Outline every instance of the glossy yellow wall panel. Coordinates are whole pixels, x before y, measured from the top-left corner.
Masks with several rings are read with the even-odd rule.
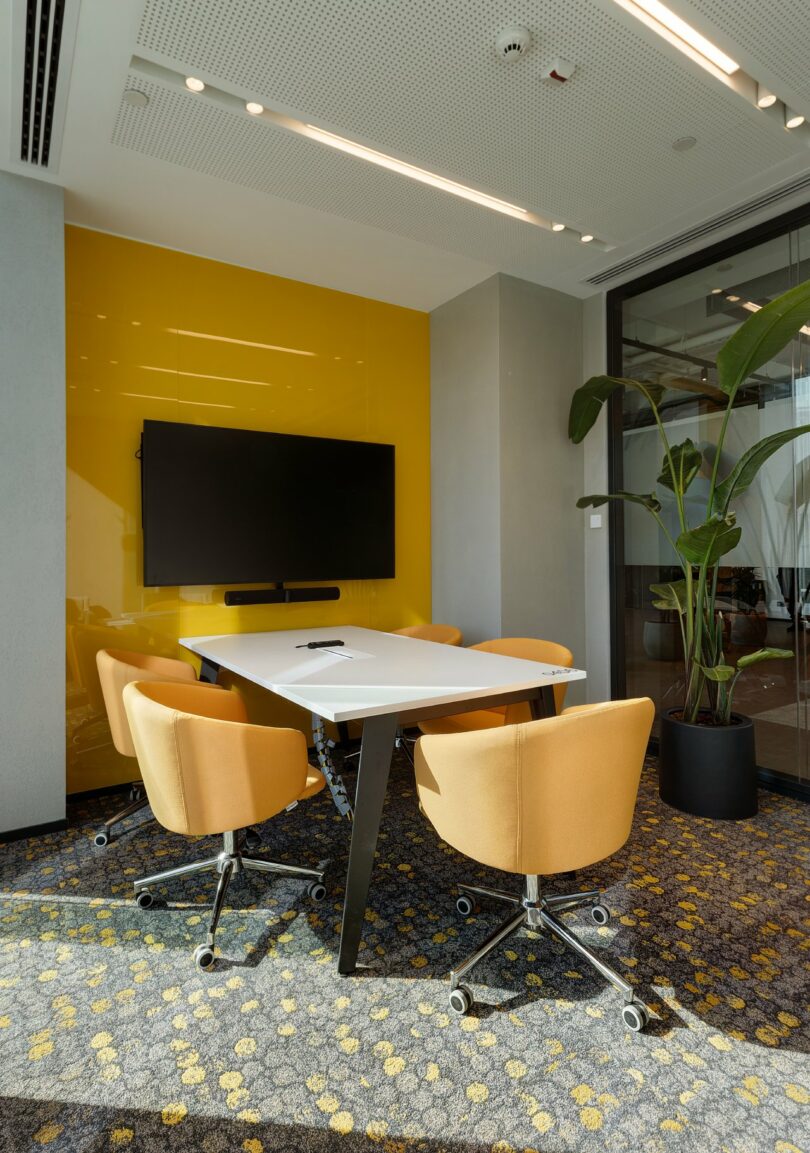
[[[181,654],[178,636],[351,623],[384,630],[430,618],[429,329],[427,314],[70,226],[66,231],[68,482],[67,508],[68,688],[68,790],[72,792],[132,779],[132,766],[110,748],[95,673],[94,651],[105,645]],[[143,588],[140,520],[140,472],[136,455],[144,418],[392,443],[396,446],[396,579],[340,582],[341,598],[335,602],[226,608],[221,587]],[[306,718],[279,707],[270,695],[243,686],[254,720],[305,723]],[[325,539],[340,526],[322,525]]]

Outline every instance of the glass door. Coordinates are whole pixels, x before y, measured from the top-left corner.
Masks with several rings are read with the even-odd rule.
[[[770,458],[750,488],[734,505],[743,534],[739,546],[723,558],[718,584],[727,656],[735,659],[764,646],[794,649],[794,658],[755,665],[739,680],[734,708],[755,720],[758,764],[786,782],[809,782],[807,629],[810,624],[810,539],[808,509],[810,498],[810,437],[795,441]],[[621,322],[621,374],[664,386],[662,413],[671,444],[690,438],[703,453],[703,465],[687,493],[686,516],[693,525],[704,517],[726,397],[717,387],[716,353],[749,314],[810,275],[810,261],[800,259],[801,246],[810,257],[810,227],[774,238],[623,300]],[[672,545],[642,507],[627,504],[623,512],[623,614],[625,694],[651,696],[661,708],[679,705],[684,675],[677,616],[655,609],[649,585],[680,575]],[[759,371],[737,397],[726,435],[718,475],[726,475],[746,449],[763,437],[810,421],[810,367],[807,363],[809,338],[805,333]],[[640,493],[649,492],[662,467],[662,449],[649,409],[639,394],[627,389],[621,402],[621,488]],[[674,537],[679,531],[673,493],[656,484],[664,524]]]

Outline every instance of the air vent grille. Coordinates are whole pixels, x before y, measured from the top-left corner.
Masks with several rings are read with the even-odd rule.
[[[24,56],[20,160],[47,168],[50,156],[54,109],[59,72],[60,52],[66,0],[27,0]]]
[[[10,158],[14,165],[35,166],[53,173],[58,163],[76,35],[80,0],[15,0],[12,9],[12,67],[10,75],[13,131]]]
[[[795,195],[810,191],[810,173],[761,196],[743,203],[734,209],[712,218],[663,242],[612,266],[588,278],[585,283],[597,286],[621,277],[646,264],[670,253],[687,244],[705,237],[716,231]]]

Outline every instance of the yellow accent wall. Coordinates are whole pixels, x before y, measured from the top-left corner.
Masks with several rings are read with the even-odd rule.
[[[67,404],[68,792],[134,779],[133,765],[111,749],[95,669],[95,652],[101,647],[135,648],[180,656],[179,636],[347,624],[387,629],[430,619],[429,329],[427,314],[75,227],[66,228]],[[338,602],[225,608],[222,587],[145,588],[142,583],[139,462],[135,457],[144,418],[391,443],[396,446],[396,579],[341,582]],[[241,684],[254,720],[306,724],[307,718],[279,706],[269,695]],[[309,531],[322,534],[324,551],[340,525],[318,524],[315,510]]]

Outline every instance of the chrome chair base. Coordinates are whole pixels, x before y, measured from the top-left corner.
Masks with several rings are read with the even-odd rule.
[[[134,888],[137,904],[145,910],[155,904],[151,888],[177,878],[205,871],[216,871],[219,876],[212,912],[205,944],[197,947],[194,954],[195,963],[200,970],[207,970],[213,967],[215,937],[228,887],[233,876],[242,871],[253,871],[263,873],[272,873],[310,879],[307,893],[310,898],[317,901],[322,900],[326,895],[323,870],[307,868],[266,860],[245,855],[240,851],[238,834],[233,832],[223,834],[223,851],[216,856],[173,868],[135,881]]]
[[[129,795],[131,803],[102,823],[94,837],[94,844],[98,847],[105,847],[109,842],[112,827],[147,806],[149,802],[142,785],[138,782],[131,785]]]
[[[474,910],[473,898],[491,899],[514,906],[518,909],[491,934],[479,948],[451,971],[450,1007],[459,1015],[467,1013],[474,1003],[471,991],[462,983],[462,978],[499,945],[522,926],[548,931],[591,965],[622,994],[625,1003],[622,1012],[624,1022],[631,1030],[640,1031],[649,1021],[649,1009],[635,997],[632,985],[578,938],[556,915],[585,904],[591,904],[593,920],[603,926],[609,919],[609,911],[599,902],[600,890],[592,890],[569,894],[543,896],[539,876],[527,875],[521,897],[505,891],[463,884],[457,885],[461,895],[457,902],[458,911],[466,916]]]

